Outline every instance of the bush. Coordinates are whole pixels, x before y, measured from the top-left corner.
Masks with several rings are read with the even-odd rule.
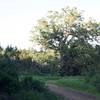
[[[33,77],[26,77],[22,79],[21,84],[22,89],[28,90],[39,91],[40,92],[44,90],[45,88],[45,84],[42,82],[38,80],[34,79],[31,78]]]
[[[100,75],[98,74],[94,75],[94,76],[90,78],[90,83],[94,85],[99,92],[100,92]]]
[[[11,100],[63,100],[63,98],[54,94],[55,93],[50,92],[47,90],[42,92],[32,91],[28,90],[30,91],[23,91],[16,94],[13,94],[13,99]],[[8,100],[8,99],[7,98],[7,100]]]
[[[97,91],[99,91],[100,93],[100,73],[98,73],[94,71],[90,71],[86,76],[85,80],[86,82],[91,84],[96,87]]]
[[[1,92],[10,94],[14,92],[18,92],[17,91],[19,88],[19,82],[17,77],[12,73],[13,74],[4,73],[0,73],[0,90]]]

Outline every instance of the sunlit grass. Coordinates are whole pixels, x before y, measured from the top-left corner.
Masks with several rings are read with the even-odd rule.
[[[55,84],[66,87],[70,87],[71,88],[79,91],[83,91],[97,95],[99,95],[100,97],[100,94],[94,86],[88,83],[86,83],[84,78],[83,77],[79,77],[74,76],[70,77],[65,77],[61,79],[54,81]]]

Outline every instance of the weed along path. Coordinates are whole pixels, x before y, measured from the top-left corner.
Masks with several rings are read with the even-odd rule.
[[[57,86],[57,85],[50,83],[47,84],[49,90],[55,93],[64,97],[65,99],[66,100],[100,100],[100,98],[87,93],[75,91],[75,90],[69,88],[65,88],[60,86]]]

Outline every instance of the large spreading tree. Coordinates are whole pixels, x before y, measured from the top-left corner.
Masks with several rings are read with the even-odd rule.
[[[76,8],[72,8],[66,7],[68,8],[64,8],[59,11],[49,11],[47,15],[47,16],[44,17],[40,19],[34,29],[33,31],[32,29],[33,34],[33,38],[31,38],[44,48],[47,49],[52,49],[56,51],[57,52],[59,52],[60,56],[60,67],[63,68],[64,66],[64,57],[67,50],[69,48],[76,42],[81,43],[82,45],[84,44],[88,46],[90,46],[87,44],[94,42],[92,41],[97,41],[97,39],[100,34],[100,24],[93,20],[91,20],[85,21],[85,20],[82,15],[80,11],[79,12]]]

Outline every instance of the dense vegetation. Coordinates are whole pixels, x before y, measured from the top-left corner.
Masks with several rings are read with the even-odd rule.
[[[31,75],[30,77],[29,75],[38,74],[38,75],[42,74],[42,67],[41,62],[40,64],[38,60],[33,60],[33,58],[31,54],[33,54],[35,53],[25,50],[19,50],[15,47],[8,46],[6,49],[2,49],[4,48],[0,47],[0,100],[52,100],[59,100],[57,96],[50,92],[46,89],[45,84],[42,80],[42,82],[36,79],[33,79]],[[35,57],[37,55],[33,56]]]
[[[58,76],[63,79],[62,77],[67,75],[68,76],[76,76],[76,75],[84,77],[84,82],[81,84],[89,84],[95,88],[100,94],[100,45],[96,43],[100,39],[98,39],[100,35],[100,23],[97,22],[93,20],[90,20],[86,22],[85,21],[81,13],[75,8],[65,8],[60,11],[50,11],[47,17],[40,19],[37,25],[32,32],[33,33],[32,37],[32,41],[34,41],[40,45],[41,49],[40,51],[36,51],[34,47],[32,50],[18,50],[17,47],[13,47],[9,46],[8,47],[4,49],[5,48],[0,47],[0,99],[3,100],[8,100],[9,97],[10,99],[11,100],[39,100],[43,97],[43,100],[58,100],[58,98],[53,94],[48,91],[45,86],[45,83],[41,82],[42,81],[26,76],[33,76],[38,75],[49,76],[53,77],[54,76]],[[69,84],[67,80],[64,84]],[[60,80],[57,82],[61,83]],[[95,41],[95,45],[93,45],[93,44]],[[67,76],[66,79],[68,78]]]

